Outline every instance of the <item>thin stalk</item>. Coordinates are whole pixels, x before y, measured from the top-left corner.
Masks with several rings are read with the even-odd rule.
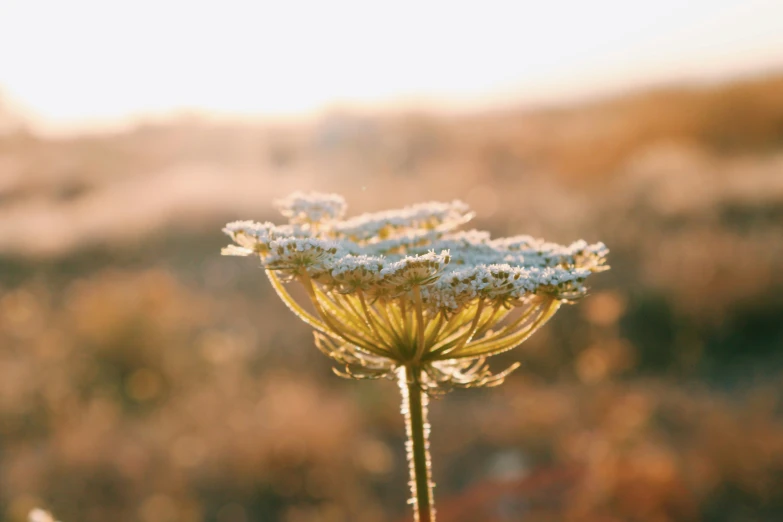
[[[407,366],[399,369],[399,382],[402,398],[402,412],[405,418],[407,438],[406,446],[409,464],[410,474],[411,501],[414,507],[414,522],[435,522],[435,511],[433,497],[433,484],[431,476],[431,459],[429,451],[429,441],[430,425],[427,420],[428,396],[421,388],[418,382],[421,376],[421,369],[413,366]]]
[[[339,295],[339,300],[343,302],[348,308],[343,307],[347,312],[349,308],[352,315],[353,313],[353,318],[359,323],[365,326],[364,330],[368,337],[373,338],[387,350],[392,350],[392,344],[388,343],[386,339],[380,335],[379,331],[371,321],[356,308],[350,297],[346,295]]]
[[[460,349],[470,342],[474,335],[478,326],[478,323],[484,309],[484,301],[480,300],[477,305],[473,319],[467,331],[461,336],[447,343],[442,343],[432,348],[431,354],[436,355],[447,352],[456,351]],[[456,347],[451,345],[456,341]]]
[[[397,320],[397,313],[390,313],[387,307],[390,303],[394,305],[393,301],[384,299],[380,301],[380,304],[377,309],[383,317],[387,327],[391,334],[393,335],[399,346],[404,345],[403,341],[401,329]],[[398,327],[400,330],[398,333]]]
[[[385,331],[385,335],[382,336],[378,327],[378,323],[375,317],[367,304],[361,289],[357,290],[357,295],[365,317],[366,321],[378,337],[382,337],[386,340],[390,339],[390,335],[388,335]]]
[[[480,324],[473,337],[477,339],[479,338],[491,328],[499,323],[511,310],[504,308],[502,303],[497,303],[492,309],[491,313],[487,314],[486,319]]]
[[[427,330],[425,333],[426,337],[425,344],[427,346],[432,346],[434,343],[440,331],[441,326],[444,320],[444,316],[441,312],[438,315],[437,321],[430,321],[428,324]]]
[[[409,346],[413,343],[413,333],[411,323],[411,318],[408,312],[407,307],[407,295],[402,295],[398,300],[400,307],[400,313],[402,317],[402,321],[404,332],[404,337],[406,341]]]
[[[372,354],[386,357],[389,355],[388,351],[373,345],[370,341],[361,337],[353,337],[339,322],[334,320],[325,310],[318,298],[315,288],[308,274],[305,271],[301,276],[301,281],[316,310],[326,324],[329,328],[331,332],[346,340],[347,342],[367,351]]]
[[[323,323],[304,310],[290,295],[284,288],[274,271],[267,269],[265,271],[275,291],[287,307],[296,315],[306,323],[322,333],[327,333],[328,329]]]
[[[517,346],[523,342],[539,328],[551,318],[560,306],[560,301],[552,300],[550,303],[543,305],[538,316],[531,323],[520,330],[503,338],[493,338],[486,341],[482,339],[474,344],[466,347],[458,353],[450,353],[449,356],[454,359],[469,358],[479,357],[484,355],[501,353]]]
[[[528,307],[522,314],[500,330],[487,335],[481,339],[474,342],[470,345],[474,347],[480,344],[483,346],[491,342],[504,338],[509,338],[519,332],[514,333],[514,330],[526,322],[530,318],[534,312],[541,312],[539,305],[533,304]],[[433,352],[439,355],[452,355],[456,352],[467,348],[463,345],[454,347],[450,344],[437,347]]]
[[[421,294],[419,286],[414,286],[413,293],[414,291],[414,298],[416,317],[416,326],[417,340],[414,360],[418,362],[424,353],[425,349],[425,326]]]

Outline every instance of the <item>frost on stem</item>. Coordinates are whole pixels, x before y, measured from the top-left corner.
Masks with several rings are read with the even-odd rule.
[[[410,477],[409,484],[412,496],[409,501],[414,507],[415,522],[433,522],[435,518],[435,511],[433,497],[434,482],[432,481],[430,447],[429,437],[431,429],[428,419],[428,396],[417,386],[415,381],[410,374],[417,371],[411,368],[399,368],[398,373],[398,381],[402,398],[401,412],[404,416],[406,429],[406,448]]]

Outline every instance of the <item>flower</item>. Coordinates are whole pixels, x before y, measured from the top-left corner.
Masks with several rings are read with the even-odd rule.
[[[494,375],[487,366],[487,357],[515,348],[542,326],[563,303],[576,301],[588,292],[584,282],[590,274],[606,269],[607,248],[601,243],[590,245],[581,240],[564,246],[526,236],[492,239],[487,232],[455,230],[474,216],[462,201],[422,203],[398,210],[370,213],[343,220],[346,206],[342,197],[332,194],[296,193],[276,203],[290,223],[283,225],[237,220],[223,229],[236,243],[223,249],[223,255],[258,256],[275,291],[289,308],[315,330],[315,346],[339,364],[334,372],[343,377],[361,379],[398,377],[405,420],[414,521],[435,522],[428,435],[427,409],[428,395],[455,387],[493,386],[501,383],[518,364]],[[309,313],[285,288],[290,283],[302,285],[316,314]]]
[[[275,205],[279,211],[293,223],[304,224],[312,224],[339,219],[345,214],[346,206],[345,200],[341,196],[333,194],[325,194],[296,192],[286,197],[276,201]]]
[[[606,269],[607,248],[601,243],[589,244],[581,240],[565,246],[526,236],[492,239],[486,232],[455,230],[474,216],[462,201],[424,203],[397,210],[370,213],[343,220],[346,207],[344,199],[336,194],[296,193],[276,203],[290,223],[283,225],[236,220],[223,229],[235,242],[223,250],[224,255],[258,256],[275,290],[288,307],[315,329],[317,347],[341,366],[335,370],[340,375],[355,378],[393,377],[399,368],[416,368],[415,377],[421,389],[432,392],[458,386],[486,386],[500,383],[512,368],[494,375],[486,367],[486,358],[516,347],[543,325],[563,303],[576,301],[587,293],[585,281],[589,275]],[[302,284],[316,313],[312,315],[285,290],[288,283]]]

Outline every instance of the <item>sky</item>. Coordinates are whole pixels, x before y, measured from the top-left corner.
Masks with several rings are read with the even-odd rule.
[[[192,0],[0,0],[0,95],[45,124],[62,128],[108,125],[138,117],[195,109],[228,115],[301,116],[339,106],[419,106],[437,109],[478,108],[507,103],[549,103],[661,83],[719,80],[747,74],[783,70],[783,0],[711,0],[473,1],[399,0],[384,2],[337,0],[218,1]]]

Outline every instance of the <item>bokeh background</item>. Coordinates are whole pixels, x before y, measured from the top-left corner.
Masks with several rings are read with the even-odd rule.
[[[430,200],[463,199],[479,214],[474,225],[498,235],[533,234],[558,242],[603,240],[611,249],[611,271],[595,277],[590,297],[562,311],[526,344],[495,362],[524,364],[500,389],[455,391],[432,404],[434,479],[442,522],[771,522],[783,520],[783,30],[783,3],[757,1],[484,3],[468,7],[451,3],[377,5],[346,3],[5,1],[0,6],[0,521],[21,522],[34,505],[52,509],[63,522],[400,522],[409,520],[402,422],[395,383],[340,381],[313,345],[311,333],[277,300],[255,262],[219,256],[224,222],[237,219],[278,220],[271,201],[296,189],[341,192],[353,214]]]

